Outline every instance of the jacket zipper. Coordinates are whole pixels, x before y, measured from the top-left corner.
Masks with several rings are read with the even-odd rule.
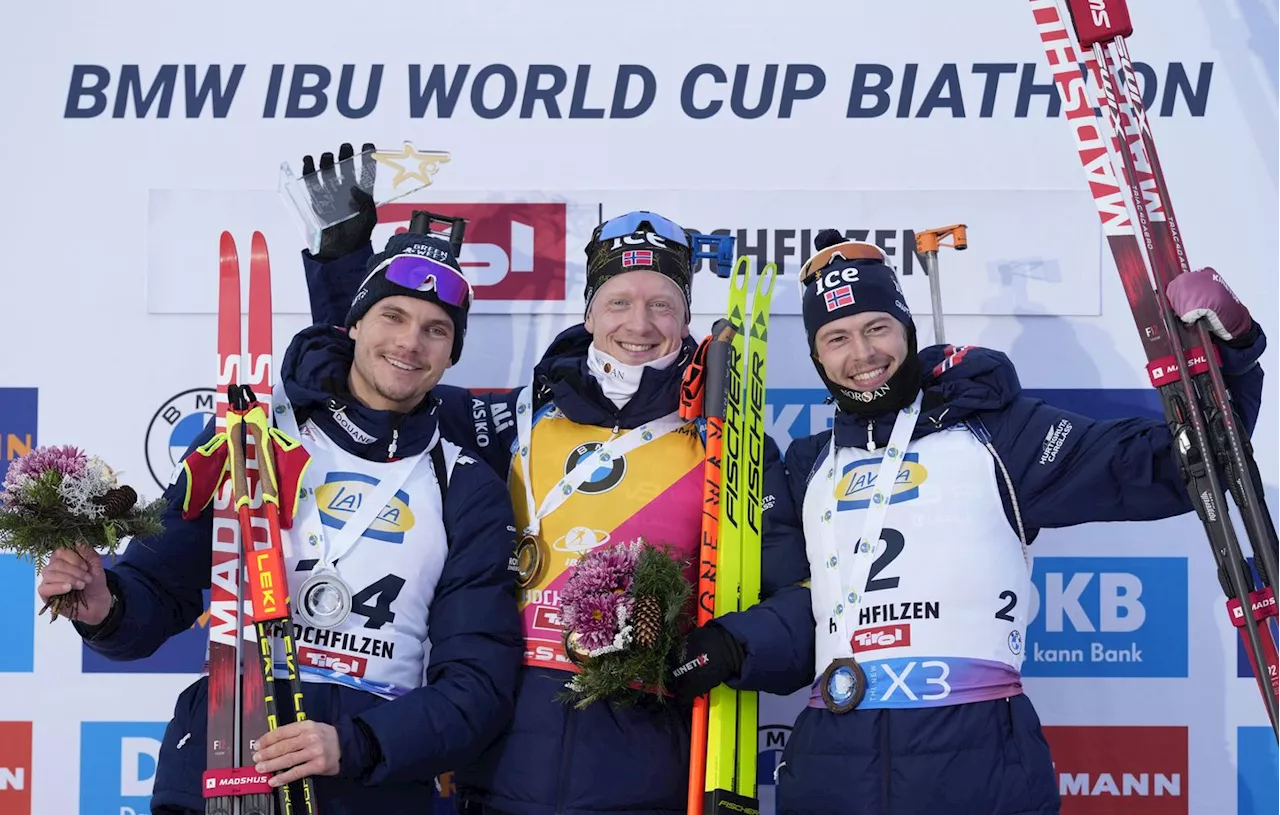
[[[388,448],[388,460],[394,460],[398,444],[398,429],[393,429],[393,435]]]
[[[868,435],[867,447],[868,451],[875,451],[877,448],[874,438],[874,420],[868,420],[867,425],[867,437]]]

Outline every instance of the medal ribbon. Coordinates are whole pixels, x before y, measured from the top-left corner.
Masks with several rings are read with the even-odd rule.
[[[563,504],[594,471],[638,448],[662,437],[686,424],[677,411],[642,425],[606,442],[597,450],[586,456],[565,475],[545,497],[540,507],[536,503],[533,492],[530,461],[530,451],[533,415],[532,398],[533,386],[528,386],[521,389],[517,402],[518,453],[522,470],[528,510],[529,521],[523,532],[536,537],[540,529],[540,521]]]
[[[830,595],[837,603],[830,613],[837,626],[839,640],[835,658],[853,657],[849,621],[862,601],[871,566],[881,548],[880,534],[912,433],[920,415],[921,393],[914,402],[899,412],[873,486],[873,492],[858,541],[854,544],[851,562],[846,565],[839,554],[836,524],[838,499],[835,493],[839,480],[839,449],[835,443],[835,430],[832,431],[828,470],[825,475],[825,507],[821,520],[820,534],[826,553],[822,569]],[[842,580],[844,571],[850,572],[848,582]]]
[[[420,468],[429,467],[429,453],[425,451],[417,455],[405,458],[395,464],[377,486],[362,497],[358,509],[332,537],[326,534],[319,509],[314,514],[298,512],[298,519],[307,518],[307,528],[299,530],[302,543],[319,551],[319,562],[312,572],[337,571],[334,564],[356,544],[388,502]],[[281,384],[277,384],[273,392],[274,413],[279,427],[290,437],[303,441],[293,409]],[[316,474],[313,468],[307,468],[303,478],[303,500],[308,496],[318,502],[315,480]]]

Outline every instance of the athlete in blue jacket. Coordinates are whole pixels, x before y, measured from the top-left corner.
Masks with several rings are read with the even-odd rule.
[[[392,237],[384,253],[370,259],[346,321],[351,330],[317,325],[295,336],[284,358],[275,404],[278,421],[301,426],[295,432],[312,456],[309,474],[315,500],[303,499],[285,549],[308,722],[287,724],[259,741],[258,768],[284,782],[315,775],[319,810],[327,815],[416,815],[430,806],[435,776],[471,761],[509,722],[522,647],[513,583],[514,521],[503,483],[477,456],[441,439],[438,400],[430,391],[461,352],[471,294],[447,242],[415,233]],[[72,585],[85,590],[87,604],[75,625],[90,648],[114,660],[141,659],[193,624],[203,610],[202,591],[210,586],[211,509],[192,522],[182,521],[184,476],[165,492],[170,502],[161,538],[131,542],[118,564],[106,570],[91,549],[84,552],[89,566],[65,556],[44,572],[40,595],[58,594]],[[150,811],[157,814],[205,812],[200,776],[206,768],[207,677],[182,692],[162,742]],[[317,560],[329,564],[352,593],[350,615],[329,619],[318,608],[311,621],[299,618],[299,586],[317,571]],[[393,487],[393,495],[359,536],[341,534],[360,502]],[[290,699],[286,683],[277,682],[276,699]],[[212,426],[194,446],[211,438]]]
[[[762,554],[763,602],[747,611],[722,617],[690,635],[688,649],[702,665],[675,681],[676,699],[627,708],[600,701],[580,711],[557,698],[572,673],[555,620],[556,588],[564,582],[571,557],[606,542],[660,537],[696,559],[700,520],[703,438],[696,424],[677,423],[677,427],[588,477],[563,504],[548,511],[522,545],[543,564],[542,574],[525,574],[521,599],[526,645],[512,725],[472,767],[457,766],[455,774],[462,812],[542,815],[670,814],[685,811],[692,699],[724,681],[738,688],[780,693],[794,691],[813,659],[808,592],[800,584],[807,571],[797,525],[773,520],[795,518],[777,446],[766,439]],[[533,385],[492,399],[439,387],[446,402],[442,419],[447,437],[484,451],[494,469],[508,477],[519,529],[530,527],[525,471],[519,449],[528,446],[534,504],[540,508],[573,463],[610,439],[644,425],[654,426],[678,409],[682,377],[697,347],[688,335],[692,275],[690,237],[683,228],[654,213],[630,213],[600,225],[589,245],[586,320],[557,337],[534,369]],[[333,259],[303,253],[315,322],[331,321],[340,314],[367,247]],[[521,401],[530,418],[527,442],[518,442]],[[472,398],[477,404],[488,445],[478,445]]]
[[[1025,549],[1041,529],[1101,521],[1144,521],[1192,511],[1164,421],[1141,418],[1097,422],[1022,395],[1015,369],[1003,353],[975,347],[933,346],[917,354],[915,327],[893,271],[877,248],[826,230],[816,239],[819,251],[804,269],[803,318],[815,366],[838,404],[833,429],[792,443],[785,458],[795,507],[801,511],[810,571],[817,660],[808,670],[812,699],[795,724],[777,771],[777,812],[882,815],[953,813],[1016,815],[1058,813],[1060,803],[1048,746],[1020,681],[1031,588]],[[1182,274],[1171,287],[1171,303],[1184,320],[1207,316],[1218,336],[1223,368],[1237,410],[1250,432],[1258,414],[1263,375],[1257,361],[1265,346],[1265,336],[1214,272]]]

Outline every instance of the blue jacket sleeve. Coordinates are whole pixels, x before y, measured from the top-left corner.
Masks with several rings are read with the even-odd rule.
[[[745,657],[738,679],[726,683],[735,688],[786,695],[808,685],[813,677],[815,640],[810,593],[807,585],[809,570],[801,522],[791,495],[786,468],[774,440],[766,435],[763,495],[761,569],[761,602],[743,611],[720,616],[716,621],[733,635],[744,647]]]
[[[514,518],[502,483],[491,470],[464,451],[455,466],[445,501],[444,515],[449,551],[429,612],[430,655],[424,686],[356,716],[376,738],[380,758],[363,780],[369,784],[426,779],[468,765],[505,728],[514,708],[514,691],[523,653],[523,638],[517,608],[514,573]],[[352,725],[348,720],[337,723],[341,739]]]
[[[182,503],[186,488],[183,475],[163,493],[168,502],[162,521],[164,530],[157,538],[131,540],[118,561],[106,570],[108,582],[117,597],[117,609],[97,627],[74,624],[89,648],[111,660],[126,661],[147,658],[171,637],[190,628],[204,609],[203,590],[209,588],[211,575],[212,510],[206,510],[197,520],[189,522],[182,519]],[[188,450],[187,454],[213,437],[214,428],[212,420]]]
[[[990,432],[992,443],[1008,473],[1028,536],[1042,529],[1105,521],[1147,521],[1179,515],[1193,510],[1178,465],[1170,431],[1164,421],[1139,418],[1097,421],[1027,398],[1019,398],[998,413],[983,416],[982,423]],[[1265,348],[1265,337],[1259,329],[1246,348],[1221,347],[1224,377],[1243,428],[1251,434],[1260,409],[1263,373],[1256,361]],[[1002,497],[1007,501],[1007,489],[1001,484]],[[997,466],[997,481],[1004,480]]]
[[[316,260],[307,249],[301,252],[311,309],[312,324],[343,326],[353,298],[364,278],[366,265],[373,252],[372,242],[347,255],[328,262]]]
[[[514,400],[518,389],[508,392],[487,392],[475,393],[459,386],[439,385],[431,392],[442,401],[439,414],[442,433],[448,439],[461,447],[479,452],[485,463],[501,478],[506,479],[511,463],[511,447],[516,437]]]

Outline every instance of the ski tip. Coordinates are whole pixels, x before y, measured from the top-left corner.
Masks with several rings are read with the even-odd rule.
[[[220,234],[219,252],[221,261],[233,261],[238,259],[238,255],[235,240],[230,232],[225,230]]]
[[[253,254],[267,255],[268,251],[267,243],[264,234],[260,231],[254,231],[251,244]]]
[[[734,265],[733,272],[730,278],[731,288],[738,289],[745,291],[748,287],[748,280],[751,274],[750,263],[750,256],[746,255],[740,255]]]
[[[775,263],[770,263],[765,266],[756,282],[755,296],[771,296],[777,279],[777,267]]]

